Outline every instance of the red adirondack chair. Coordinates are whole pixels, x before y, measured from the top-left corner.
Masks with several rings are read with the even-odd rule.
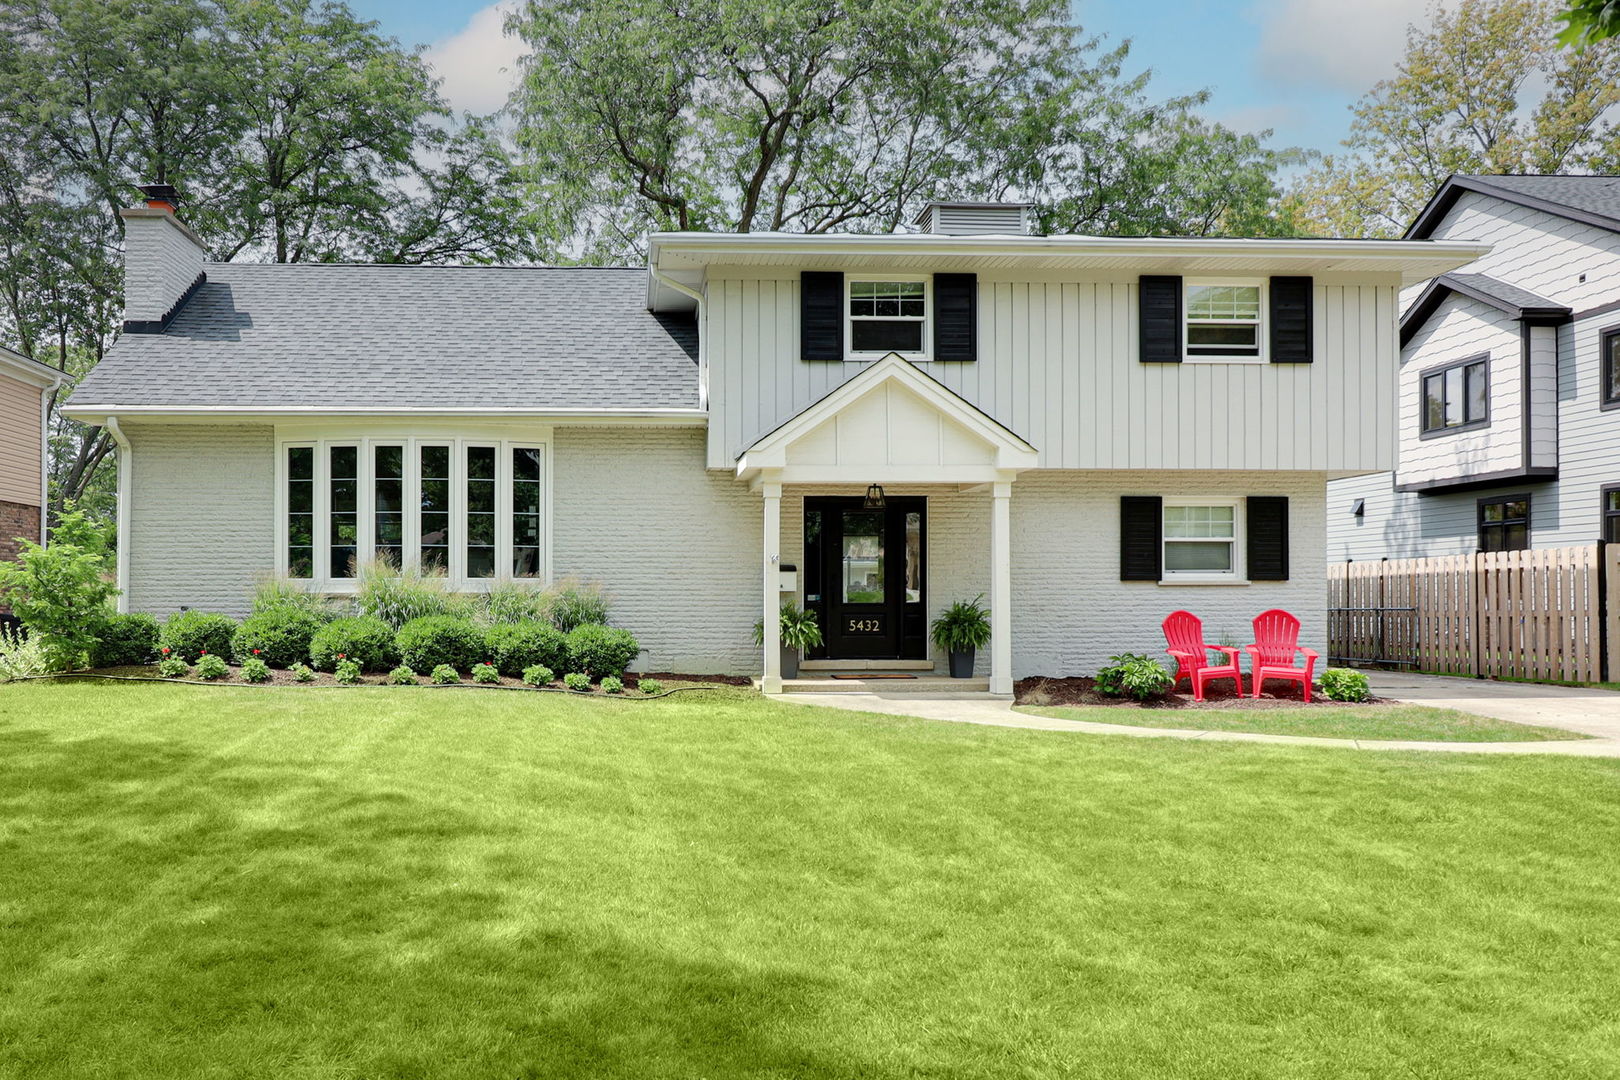
[[[1246,647],[1251,659],[1251,679],[1254,697],[1259,698],[1264,679],[1282,679],[1301,682],[1304,702],[1310,703],[1314,665],[1319,657],[1318,652],[1297,646],[1301,622],[1296,617],[1280,608],[1263,612],[1253,620],[1255,643]],[[1304,667],[1295,667],[1296,656],[1304,657]]]
[[[1162,623],[1170,655],[1178,660],[1177,682],[1185,675],[1191,683],[1195,700],[1202,701],[1204,684],[1213,679],[1233,678],[1238,696],[1242,697],[1243,689],[1236,647],[1210,646],[1204,642],[1201,620],[1190,612],[1179,610],[1170,614]],[[1226,664],[1211,664],[1208,657],[1212,651],[1226,654]]]

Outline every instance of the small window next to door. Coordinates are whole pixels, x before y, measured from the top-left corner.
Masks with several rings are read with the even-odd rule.
[[[1601,534],[1605,541],[1611,543],[1620,543],[1620,484],[1605,486],[1602,490],[1602,529]]]
[[[1518,495],[1485,497],[1478,500],[1478,548],[1484,552],[1525,550],[1529,548],[1530,497],[1527,493]]]

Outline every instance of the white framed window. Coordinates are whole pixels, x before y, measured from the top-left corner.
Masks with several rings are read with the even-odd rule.
[[[1188,279],[1184,284],[1184,360],[1192,362],[1263,363],[1266,359],[1265,315],[1267,283],[1262,281]]]
[[[1199,582],[1226,583],[1242,581],[1242,500],[1206,498],[1166,499],[1162,509],[1162,573],[1165,581],[1179,583]]]
[[[278,440],[277,487],[277,573],[310,581],[321,590],[340,592],[352,590],[357,568],[377,558],[402,566],[443,570],[453,586],[474,591],[502,579],[549,579],[549,438],[379,436]]]
[[[926,359],[931,353],[929,312],[932,301],[932,278],[925,276],[894,276],[870,275],[846,277],[846,354],[853,356],[881,356],[896,352],[913,359]]]

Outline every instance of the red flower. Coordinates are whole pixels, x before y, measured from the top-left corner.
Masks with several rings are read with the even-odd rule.
[[[169,654],[170,650],[170,647],[162,647],[161,652],[165,655]]]
[[[345,654],[340,652],[340,653],[336,654],[339,660],[345,659]]]
[[[199,655],[203,656],[208,654],[206,649],[201,649]]]

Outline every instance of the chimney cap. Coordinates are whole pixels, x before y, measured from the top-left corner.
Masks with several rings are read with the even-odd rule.
[[[177,208],[180,202],[179,193],[174,185],[163,183],[152,183],[137,186],[146,198],[147,206],[154,208],[165,208],[171,211]]]

